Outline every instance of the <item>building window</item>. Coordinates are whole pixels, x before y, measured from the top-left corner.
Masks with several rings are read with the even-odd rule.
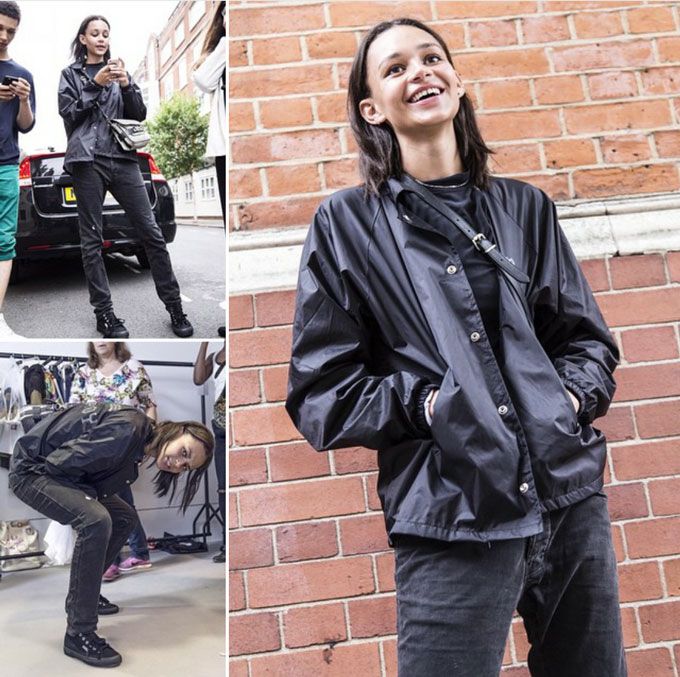
[[[175,50],[179,47],[184,40],[185,34],[184,28],[184,24],[183,19],[178,25],[175,30]]]
[[[167,100],[171,98],[174,92],[174,72],[172,69],[165,77],[163,81],[164,87],[164,98]]]
[[[179,193],[178,182],[179,181],[175,180],[171,182],[171,189],[174,201],[178,201],[179,199]]]
[[[179,79],[178,88],[181,90],[186,86],[187,82],[187,67],[186,58],[187,57],[183,56],[178,63],[178,73]]]
[[[160,59],[162,65],[170,58],[172,51],[172,44],[169,38],[164,45],[161,51],[161,57]]]
[[[200,181],[201,191],[201,199],[206,200],[215,199],[215,184],[213,176],[208,176],[206,177],[202,177]]]
[[[184,198],[186,202],[191,202],[194,198],[193,187],[193,183],[192,179],[184,180]]]
[[[189,12],[189,24],[192,29],[205,13],[205,4],[204,0],[197,0],[193,2]]]

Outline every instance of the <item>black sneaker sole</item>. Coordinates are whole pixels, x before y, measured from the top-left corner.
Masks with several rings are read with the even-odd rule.
[[[129,331],[122,331],[112,333],[108,333],[97,327],[97,331],[101,334],[103,338],[111,338],[115,339],[124,338],[129,338]]]
[[[194,332],[193,326],[187,329],[183,329],[173,326],[172,325],[172,330],[175,335],[181,338],[186,338],[192,336]]]
[[[98,615],[112,615],[117,613],[121,610],[118,606],[114,606],[109,608],[101,609],[98,608]]]
[[[99,659],[82,655],[76,651],[64,646],[64,653],[68,656],[79,660],[91,666],[109,668],[119,666],[122,662],[122,656],[117,656],[105,659]]]

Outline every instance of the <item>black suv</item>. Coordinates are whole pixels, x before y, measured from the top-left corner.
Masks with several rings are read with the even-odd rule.
[[[50,152],[27,155],[20,162],[19,173],[20,194],[16,243],[16,259],[13,271],[15,281],[23,275],[21,263],[25,261],[80,254],[80,245],[76,199],[71,176],[63,170],[64,152]],[[149,262],[134,229],[120,206],[111,195],[107,193],[103,209],[103,253],[119,252],[125,255],[136,255],[141,268],[149,268]],[[172,192],[151,154],[144,152],[138,152],[138,161],[155,217],[166,242],[171,242],[175,239],[176,227]]]

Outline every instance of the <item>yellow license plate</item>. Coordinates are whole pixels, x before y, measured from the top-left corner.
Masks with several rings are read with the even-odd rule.
[[[77,201],[76,195],[73,187],[69,186],[64,187],[64,200],[65,204],[75,204]],[[117,202],[111,193],[107,191],[105,195],[104,206],[114,206],[118,204]]]

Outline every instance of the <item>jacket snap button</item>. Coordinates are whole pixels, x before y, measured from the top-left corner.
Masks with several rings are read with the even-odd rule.
[[[412,222],[410,217],[406,214],[403,214],[402,218],[404,218],[402,219],[408,223],[410,223]]]
[[[529,487],[527,483],[522,483],[519,487],[519,492],[523,494],[527,492]]]
[[[498,407],[498,412],[500,415],[504,415],[507,414],[508,410],[508,407],[504,405],[502,405]]]
[[[449,274],[455,274],[457,271],[457,269],[455,265],[449,265],[448,267],[447,265],[446,272]]]
[[[479,341],[481,337],[480,333],[476,332],[473,332],[470,336],[470,340],[473,342],[477,342]]]

